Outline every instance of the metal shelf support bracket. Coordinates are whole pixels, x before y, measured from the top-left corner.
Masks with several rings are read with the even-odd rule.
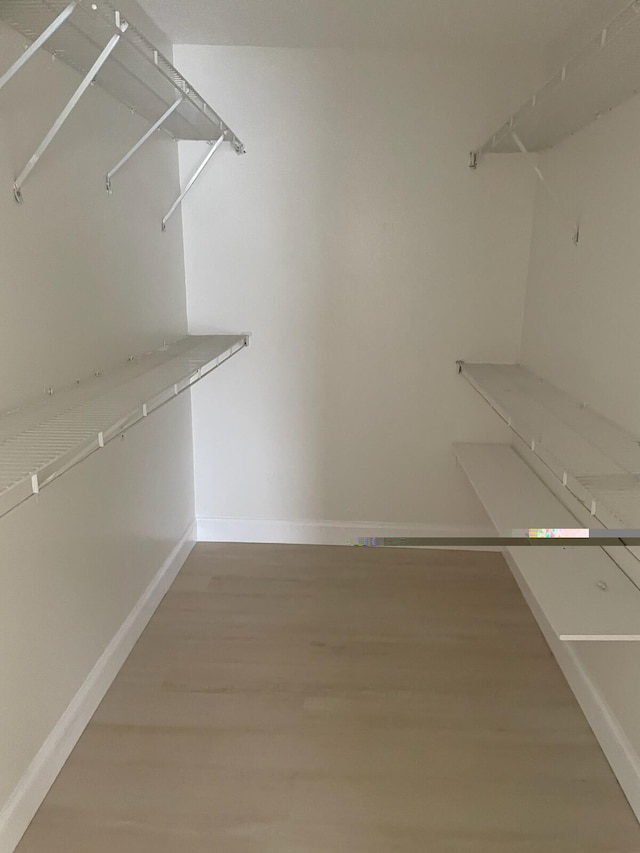
[[[162,230],[165,231],[167,223],[170,218],[181,203],[200,175],[217,150],[225,140],[224,132],[214,143],[210,143],[210,149],[189,180],[185,187],[162,220]]]
[[[116,11],[116,25],[120,33],[113,35],[60,114],[16,180],[13,187],[15,200],[19,203],[23,201],[22,192],[22,187],[33,169],[87,89],[89,88],[100,69],[104,64],[118,43],[122,35],[128,27],[127,21],[121,20],[119,13]]]
[[[572,230],[573,240],[575,244],[579,244],[580,234],[580,228],[578,223],[568,214],[564,205],[556,193],[549,184],[538,166],[532,163],[533,170],[546,191],[570,226]],[[522,153],[529,155],[530,153],[525,146],[520,138],[515,131],[512,131],[512,136],[517,146]]]
[[[106,188],[108,193],[112,194],[112,178],[128,161],[139,149],[161,126],[165,121],[183,102],[186,96],[182,96],[175,101],[129,151],[118,163],[115,167],[108,172],[106,176]]]
[[[70,16],[76,8],[77,4],[76,0],[72,0],[68,5],[43,32],[23,53],[13,64],[0,78],[0,88],[1,90],[4,86],[37,51],[60,27]]]

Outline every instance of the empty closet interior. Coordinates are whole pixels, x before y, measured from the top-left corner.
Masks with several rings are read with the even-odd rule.
[[[638,142],[640,131],[640,3],[620,0],[534,0],[379,4],[314,2],[294,11],[285,2],[171,3],[154,0],[0,0],[0,590],[0,851],[14,849],[67,756],[196,542],[355,545],[385,537],[400,539],[509,537],[534,529],[591,529],[590,544],[503,547],[505,560],[636,815],[640,819],[640,337]]]

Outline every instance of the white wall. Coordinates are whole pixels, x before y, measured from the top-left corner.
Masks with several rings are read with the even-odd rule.
[[[552,204],[542,191],[537,196],[523,342],[523,359],[530,367],[640,435],[640,394],[635,393],[640,345],[638,326],[640,314],[638,219],[640,215],[635,139],[640,129],[640,99],[634,98],[540,158],[540,165],[548,180],[581,222],[581,243],[576,247],[568,240]]]
[[[636,97],[539,158],[540,168],[562,198],[581,221],[581,240],[576,247],[558,220],[554,207],[544,192],[537,193],[523,339],[523,363],[538,373],[640,435],[640,394],[638,390],[638,366],[640,362],[640,289],[637,278],[640,267],[640,180],[637,145],[640,134],[640,98]],[[640,756],[640,646],[636,643],[579,643],[578,655],[629,741],[629,748]]]
[[[536,63],[505,57],[477,57],[411,53],[176,46],[176,62],[201,93],[214,103],[248,147],[246,158],[223,150],[196,186],[184,211],[189,330],[252,331],[250,350],[230,365],[216,386],[193,389],[197,517],[423,523],[444,530],[483,526],[487,518],[454,463],[452,441],[505,439],[503,428],[455,375],[456,358],[511,360],[518,358],[534,190],[530,170],[517,158],[473,172],[467,168],[468,154],[536,84]],[[194,143],[181,143],[181,169],[185,180],[200,154]]]
[[[170,139],[158,137],[115,179],[113,197],[104,192],[104,175],[148,126],[95,86],[90,89],[25,185],[23,206],[13,201],[12,182],[81,78],[45,53],[34,58],[0,93],[0,411],[51,386],[57,387],[186,333],[186,317],[181,226],[178,216],[163,235],[159,223],[178,189],[177,148]],[[48,487],[40,495],[0,519],[0,811],[44,741],[97,660],[193,518],[190,400],[185,397],[158,413]],[[3,71],[24,50],[23,40],[4,26],[0,30],[0,58]]]

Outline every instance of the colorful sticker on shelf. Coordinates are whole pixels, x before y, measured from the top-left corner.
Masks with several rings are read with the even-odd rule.
[[[588,538],[590,533],[589,529],[574,529],[552,528],[533,528],[528,531],[529,538]]]

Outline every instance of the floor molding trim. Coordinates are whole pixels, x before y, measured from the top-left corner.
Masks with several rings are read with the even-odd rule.
[[[197,518],[197,541],[210,542],[229,542],[326,545],[354,545],[362,537],[386,536],[395,537],[437,537],[460,536],[465,537],[496,536],[493,526],[471,526],[459,525],[441,526],[422,524],[407,524],[384,522],[296,521],[232,518]],[[478,547],[469,550],[501,550],[497,548],[484,548]]]
[[[617,719],[581,661],[578,647],[582,644],[561,641],[551,627],[538,603],[531,593],[509,551],[505,549],[504,556],[551,650],[574,694],[636,817],[640,820],[640,757],[628,739]]]
[[[47,793],[112,682],[190,553],[196,541],[196,524],[193,522],[162,565],[98,660],[80,688],[44,742],[11,795],[0,811],[0,853],[12,853],[19,842]]]

